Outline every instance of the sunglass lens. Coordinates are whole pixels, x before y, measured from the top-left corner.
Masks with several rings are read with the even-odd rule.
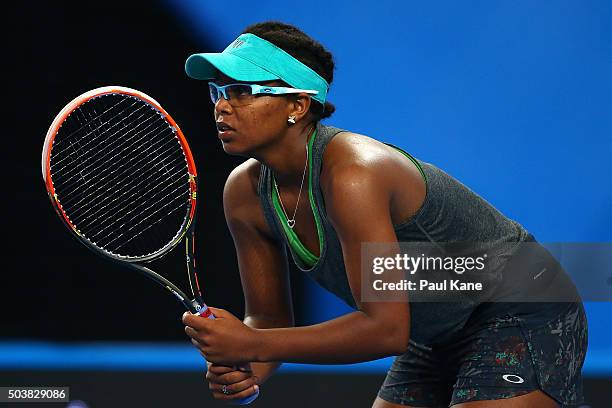
[[[252,93],[251,87],[248,85],[238,84],[234,84],[236,85],[229,86],[227,89],[227,93],[230,99],[240,99],[241,97],[250,96]]]
[[[210,83],[209,84],[209,89],[211,100],[214,104],[215,103],[219,100],[220,96],[220,93],[218,89],[214,84]]]

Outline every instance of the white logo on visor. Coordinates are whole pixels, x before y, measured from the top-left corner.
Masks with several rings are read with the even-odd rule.
[[[523,383],[524,383],[524,379],[521,377],[517,375],[510,374],[506,374],[501,377],[505,380],[505,381],[518,384]]]
[[[236,39],[231,45],[232,48],[237,48],[241,46],[245,43],[245,41],[240,39]]]

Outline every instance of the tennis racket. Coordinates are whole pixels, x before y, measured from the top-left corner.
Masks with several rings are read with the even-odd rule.
[[[197,185],[196,167],[186,139],[177,124],[155,100],[137,90],[116,86],[96,88],[79,96],[63,108],[53,121],[47,133],[42,154],[42,174],[51,203],[62,221],[79,241],[95,253],[141,273],[164,287],[178,298],[187,310],[202,317],[214,319],[214,315],[203,301],[197,277],[194,253],[194,233]],[[160,259],[184,239],[185,243],[187,273],[191,297],[165,277],[141,264]],[[251,396],[238,401],[240,405],[248,404],[258,397],[258,391]]]

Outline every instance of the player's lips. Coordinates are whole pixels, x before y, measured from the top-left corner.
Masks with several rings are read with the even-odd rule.
[[[218,137],[223,141],[227,140],[227,137],[232,133],[230,132],[236,131],[230,126],[224,122],[217,122],[216,125],[218,132]]]
[[[220,132],[224,132],[234,130],[233,128],[226,123],[224,122],[216,122],[216,126],[218,131]]]

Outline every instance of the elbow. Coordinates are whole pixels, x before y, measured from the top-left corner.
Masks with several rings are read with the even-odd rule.
[[[410,326],[408,322],[404,323],[405,322],[400,323],[396,322],[387,328],[385,337],[387,341],[385,343],[385,350],[387,355],[400,355],[405,353],[408,347],[409,342],[410,338]]]

